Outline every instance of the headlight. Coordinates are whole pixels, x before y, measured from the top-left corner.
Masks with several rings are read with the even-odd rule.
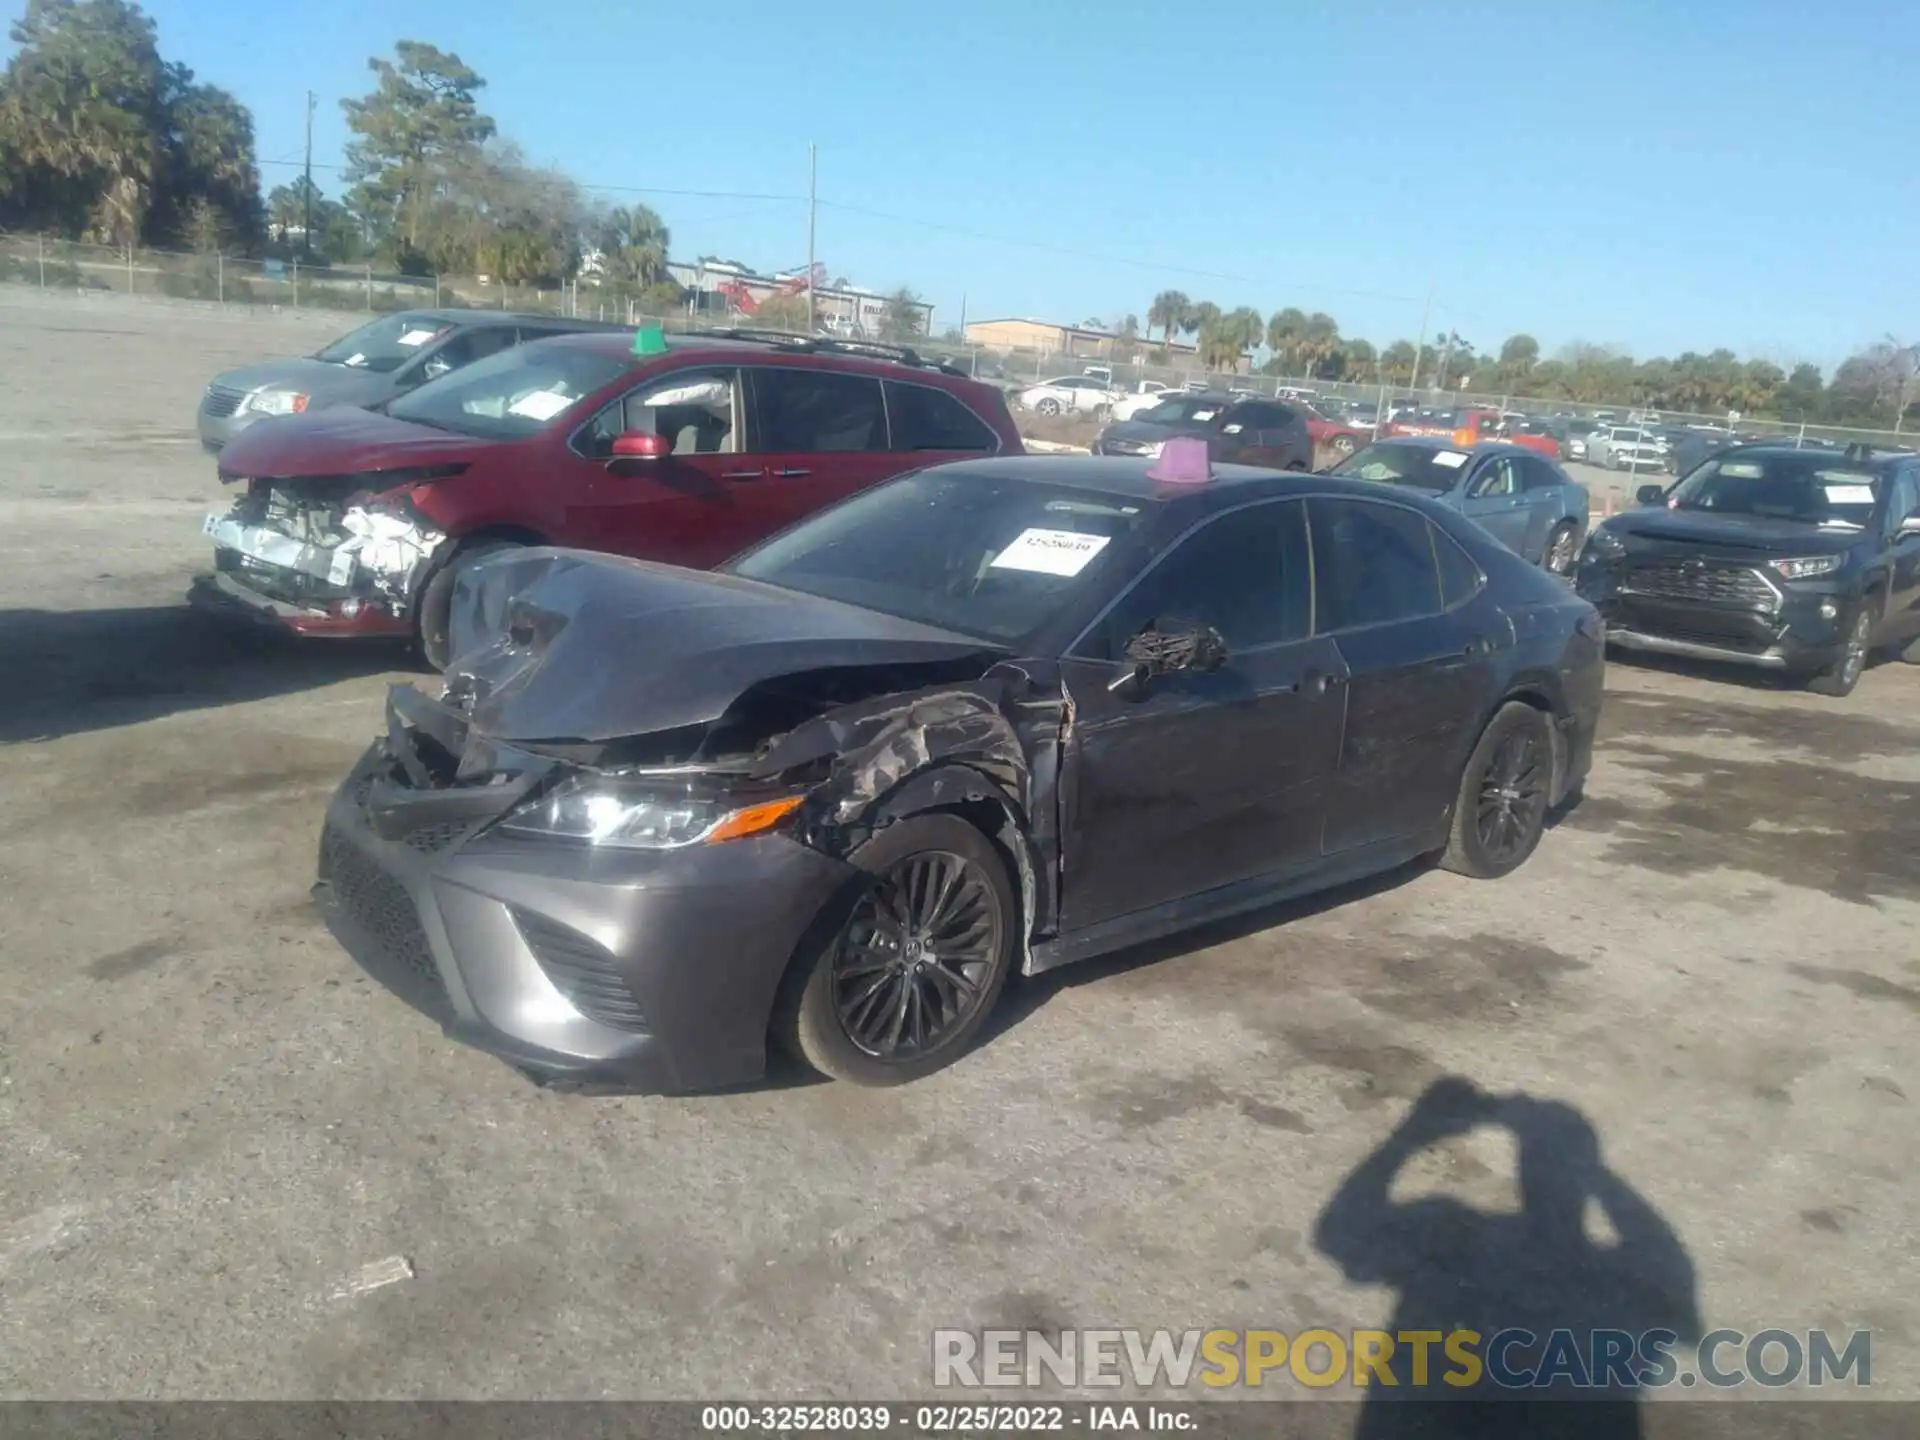
[[[1831,555],[1777,559],[1770,562],[1770,567],[1786,579],[1804,579],[1832,573],[1840,568],[1844,562],[1844,555]]]
[[[1626,547],[1618,535],[1603,526],[1592,530],[1585,548],[1587,555],[1604,560],[1612,560],[1624,555]]]
[[[254,413],[266,415],[284,415],[302,413],[307,407],[309,398],[306,394],[285,390],[267,389],[255,393],[247,398],[245,409]]]
[[[803,796],[789,796],[742,807],[733,799],[662,795],[659,791],[597,776],[583,776],[567,782],[507,816],[498,827],[504,831],[622,848],[666,850],[741,838],[771,830],[801,805]]]

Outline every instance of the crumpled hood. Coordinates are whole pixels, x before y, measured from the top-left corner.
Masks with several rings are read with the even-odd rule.
[[[392,392],[392,375],[301,357],[254,362],[219,374],[213,384],[249,392],[266,387],[291,389],[309,395],[309,410],[337,404],[366,404],[387,398]]]
[[[392,469],[467,463],[500,442],[455,434],[349,406],[312,413],[266,419],[245,429],[220,452],[219,468],[224,477],[292,477],[353,474]]]
[[[1005,652],[979,639],[737,577],[560,548],[517,549],[473,567],[458,579],[451,602],[449,679],[471,694],[470,724],[492,740],[530,742],[604,742],[713,724],[745,690],[759,683],[809,671],[949,662],[977,655],[984,670]]]
[[[1661,505],[1625,512],[1608,522],[1609,528],[1627,538],[1683,544],[1705,544],[1755,549],[1770,553],[1818,555],[1844,552],[1861,539],[1863,532],[1856,529],[1823,529],[1819,525],[1771,517],[1668,509]]]

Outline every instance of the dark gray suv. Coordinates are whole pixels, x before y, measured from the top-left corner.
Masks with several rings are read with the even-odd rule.
[[[1092,453],[1119,456],[1157,456],[1167,439],[1181,436],[1205,438],[1213,461],[1245,464],[1280,470],[1307,471],[1313,467],[1314,443],[1302,408],[1275,400],[1203,392],[1174,395],[1131,419],[1109,425],[1095,440]]]
[[[397,312],[372,320],[311,356],[260,361],[217,375],[202,396],[196,420],[203,447],[215,452],[258,419],[344,405],[371,407],[472,362],[525,341],[579,331],[624,328],[599,322],[494,311],[449,308]]]

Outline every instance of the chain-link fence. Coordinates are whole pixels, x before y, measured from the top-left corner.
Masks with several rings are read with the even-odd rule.
[[[701,314],[646,315],[633,295],[589,282],[546,288],[506,284],[487,276],[412,276],[378,271],[369,266],[336,266],[88,244],[40,236],[0,234],[0,281],[62,291],[206,302],[227,306],[375,313],[430,306],[458,306],[636,323],[646,320],[677,330],[766,323],[753,317]],[[1288,392],[1324,403],[1328,411],[1349,411],[1365,425],[1387,418],[1398,407],[1494,410],[1561,433],[1594,422],[1715,430],[1744,437],[1792,439],[1797,443],[1866,444],[1881,448],[1911,448],[1915,437],[1895,431],[1836,426],[1791,416],[1766,419],[1657,410],[1625,402],[1583,402],[1404,386],[1209,370],[1195,353],[1162,350],[1146,342],[1126,346],[1125,358],[1047,350],[1004,350],[921,336],[910,344],[1010,393],[1055,377],[1091,374],[1130,394],[1157,387],[1202,389],[1272,396]]]

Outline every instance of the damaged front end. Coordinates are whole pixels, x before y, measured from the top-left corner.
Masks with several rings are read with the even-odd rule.
[[[197,578],[189,598],[200,607],[234,613],[305,635],[404,635],[411,632],[414,601],[449,539],[413,505],[410,485],[440,477],[443,472],[381,472],[374,475],[252,479],[227,512],[208,514],[202,531],[215,545],[215,570]]]
[[[459,1037],[543,1079],[680,1091],[750,1081],[763,1073],[769,1022],[789,963],[826,938],[872,879],[858,866],[860,844],[888,824],[937,809],[962,815],[1001,846],[1021,886],[1029,935],[1053,913],[1054,788],[1065,706],[1058,680],[973,639],[894,622],[730,578],[556,551],[529,550],[464,575],[455,593],[456,656],[438,700],[408,685],[391,692],[387,728],[334,798],[323,834],[320,895],[337,936],[361,962]]]

